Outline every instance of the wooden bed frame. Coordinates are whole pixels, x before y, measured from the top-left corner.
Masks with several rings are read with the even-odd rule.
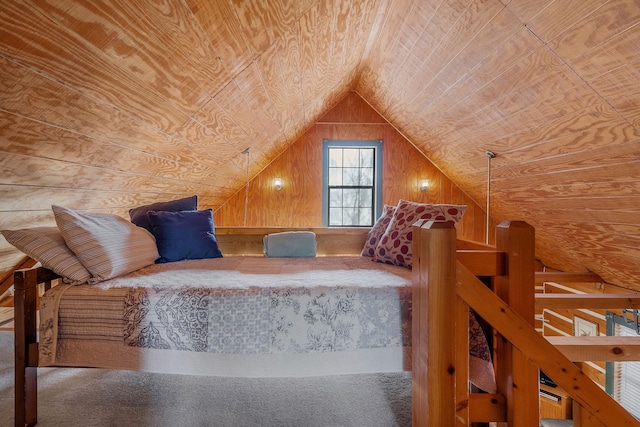
[[[477,422],[498,422],[499,426],[529,427],[539,425],[539,367],[574,398],[574,426],[638,426],[638,422],[577,368],[560,350],[575,351],[575,344],[553,346],[533,328],[535,304],[549,304],[555,307],[603,307],[583,296],[580,300],[545,298],[543,303],[536,302],[535,287],[534,230],[528,224],[518,221],[501,223],[497,228],[496,248],[457,239],[455,228],[451,224],[420,220],[413,227],[413,362],[412,371],[413,425],[434,427],[471,425]],[[50,288],[58,276],[43,268],[17,270],[14,276],[15,302],[15,426],[31,426],[37,424],[37,381],[38,351],[36,313],[39,292]],[[359,255],[369,229],[355,228],[249,228],[217,227],[216,234],[222,253],[230,255],[261,255],[263,235],[284,231],[313,231],[317,235],[318,256]],[[494,362],[498,387],[497,394],[478,394],[469,392],[468,310],[469,306],[494,329]],[[617,299],[608,297],[609,308],[640,306],[640,298],[626,296]],[[610,356],[620,353],[610,343],[588,346],[590,354],[607,353],[610,360],[619,360]],[[491,290],[486,285],[478,277],[490,278]],[[640,341],[628,351],[640,352]]]

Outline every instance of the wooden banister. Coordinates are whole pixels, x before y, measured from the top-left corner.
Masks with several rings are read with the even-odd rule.
[[[461,262],[475,274],[478,276],[500,276],[504,275],[506,266],[505,253],[494,249],[492,250],[457,250],[456,255],[458,260]]]
[[[532,327],[529,322],[517,314],[509,305],[488,289],[462,264],[458,263],[456,272],[457,276],[456,287],[458,295],[486,320],[506,339],[519,349],[523,355],[541,369],[570,394],[582,407],[588,411],[604,425],[620,427],[629,426],[638,426],[638,421],[623,408],[567,358]]]
[[[589,361],[640,361],[640,337],[602,336],[547,336],[544,338],[557,348],[570,360],[574,362]]]
[[[577,309],[581,308],[588,309],[640,309],[640,294],[543,294],[537,293],[535,297],[536,308],[540,310],[545,308],[550,309]]]
[[[592,283],[603,282],[603,279],[597,274],[590,272],[536,272],[535,275],[535,284],[541,284],[545,282],[574,283]]]

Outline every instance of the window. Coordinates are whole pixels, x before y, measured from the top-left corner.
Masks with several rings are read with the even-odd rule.
[[[606,391],[630,413],[635,417],[640,419],[640,402],[637,397],[640,393],[640,362],[635,361],[631,362],[606,362]],[[640,333],[637,329],[638,313],[632,310],[620,316],[609,312],[606,313],[607,325],[607,335],[626,336],[638,336]],[[633,317],[631,319],[627,318],[629,314]]]
[[[323,140],[323,226],[356,226],[371,227],[381,212],[381,189],[382,141],[345,141]]]

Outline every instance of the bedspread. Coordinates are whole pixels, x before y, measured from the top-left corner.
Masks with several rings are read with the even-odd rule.
[[[411,270],[374,262],[365,257],[340,257],[285,259],[254,257],[227,257],[218,259],[186,261],[151,266],[128,275],[93,285],[59,285],[47,292],[41,303],[40,365],[85,366],[215,375],[266,376],[318,375],[411,370]],[[482,370],[487,371],[488,346],[474,319],[470,316],[471,357],[483,363]],[[481,377],[492,376],[492,372],[483,372]]]

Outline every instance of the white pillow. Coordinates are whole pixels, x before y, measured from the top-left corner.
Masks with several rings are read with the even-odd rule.
[[[90,282],[94,283],[122,275],[139,269],[152,264],[159,256],[155,240],[152,234],[145,229],[137,226],[116,215],[97,213],[81,213],[62,207],[53,205],[52,209],[59,229],[67,245],[92,275]]]
[[[62,235],[57,227],[34,227],[32,228],[13,230],[4,230],[1,232],[8,242],[27,255],[42,264],[42,266],[51,270],[62,277],[65,282],[79,283],[83,283],[88,281],[91,275],[72,251],[68,248]]]

